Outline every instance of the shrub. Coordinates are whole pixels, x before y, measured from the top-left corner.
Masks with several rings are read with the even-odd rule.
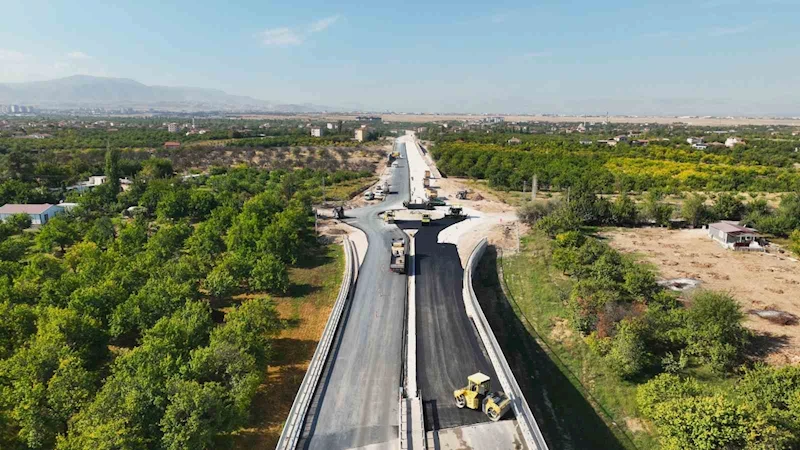
[[[686,315],[686,335],[687,347],[691,354],[710,364],[714,370],[719,372],[730,369],[739,358],[751,335],[749,331],[742,326],[744,316],[738,303],[729,294],[707,291],[695,295]]]
[[[554,209],[554,204],[551,202],[527,202],[517,209],[517,214],[518,218],[529,225],[533,225],[541,219],[551,213]]]
[[[651,356],[647,348],[645,341],[645,337],[647,333],[647,327],[645,322],[637,318],[632,319],[625,319],[618,324],[617,333],[613,340],[612,346],[606,357],[606,361],[619,376],[626,379],[631,379],[641,374],[650,364]]]
[[[696,379],[692,378],[682,378],[673,374],[661,374],[646,383],[638,387],[636,396],[637,406],[644,416],[648,417],[652,417],[657,406],[665,402],[697,396],[703,394],[703,389]]]

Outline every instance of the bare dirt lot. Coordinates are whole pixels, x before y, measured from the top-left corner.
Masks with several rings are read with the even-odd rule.
[[[702,280],[701,288],[728,292],[739,301],[747,316],[746,326],[762,336],[771,338],[772,346],[767,357],[767,362],[777,365],[800,363],[800,327],[797,323],[784,325],[768,321],[748,312],[752,310],[780,310],[800,318],[800,264],[784,255],[736,252],[726,250],[707,237],[706,230],[671,230],[656,228],[636,229],[621,229],[602,233],[610,239],[610,245],[623,252],[639,254],[647,261],[655,265],[664,279],[685,277]]]

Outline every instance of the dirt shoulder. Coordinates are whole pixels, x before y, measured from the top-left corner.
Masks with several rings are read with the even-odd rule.
[[[768,353],[767,362],[777,365],[800,363],[800,327],[797,323],[784,325],[768,321],[748,312],[752,310],[780,310],[800,318],[800,264],[786,256],[772,254],[735,252],[724,249],[709,238],[704,230],[671,230],[656,228],[640,228],[636,229],[620,229],[601,233],[608,238],[611,246],[623,252],[637,254],[657,267],[663,278],[693,278],[702,281],[701,288],[728,292],[739,301],[747,317],[745,325],[773,343]]]

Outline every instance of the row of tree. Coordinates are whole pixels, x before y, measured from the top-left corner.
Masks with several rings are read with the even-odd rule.
[[[283,327],[272,301],[262,294],[241,302],[233,297],[242,292],[283,294],[289,287],[288,269],[316,250],[311,202],[325,173],[313,171],[268,171],[239,167],[184,181],[173,177],[169,161],[157,160],[143,164],[131,189],[124,192],[113,182],[76,196],[79,206],[71,213],[55,217],[34,233],[20,231],[29,226],[21,217],[5,222],[0,230],[0,333],[0,448],[119,449],[187,449],[218,448],[223,438],[246,423],[251,402],[273,356],[271,338]],[[107,153],[105,173],[113,179],[125,163],[114,151]],[[134,218],[124,218],[120,213],[135,204]]]

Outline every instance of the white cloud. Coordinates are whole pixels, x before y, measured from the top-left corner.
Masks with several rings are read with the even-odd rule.
[[[287,27],[283,27],[267,29],[257,34],[263,44],[268,46],[283,47],[298,45],[302,44],[311,34],[321,32],[327,29],[340,19],[341,15],[334,15],[314,21],[304,29],[298,29]]]
[[[28,56],[20,52],[13,50],[4,49],[0,48],[0,61],[7,62],[13,62],[22,61],[28,58]]]
[[[309,31],[312,33],[320,32],[325,30],[339,20],[340,15],[336,15],[328,17],[313,22],[309,28]]]
[[[283,27],[281,28],[267,29],[260,33],[260,36],[263,44],[270,46],[281,46],[281,47],[301,44],[304,38],[294,31],[287,27]]]
[[[83,52],[79,51],[73,51],[66,54],[67,58],[74,59],[82,60],[87,59],[91,59],[91,56]]]
[[[33,55],[14,50],[0,48],[0,82],[20,82],[45,80],[63,77],[76,74],[83,74],[99,76],[108,76],[107,71],[103,65],[81,52],[72,52],[66,54],[59,58],[48,57],[41,55]],[[79,53],[83,56],[75,56]]]

